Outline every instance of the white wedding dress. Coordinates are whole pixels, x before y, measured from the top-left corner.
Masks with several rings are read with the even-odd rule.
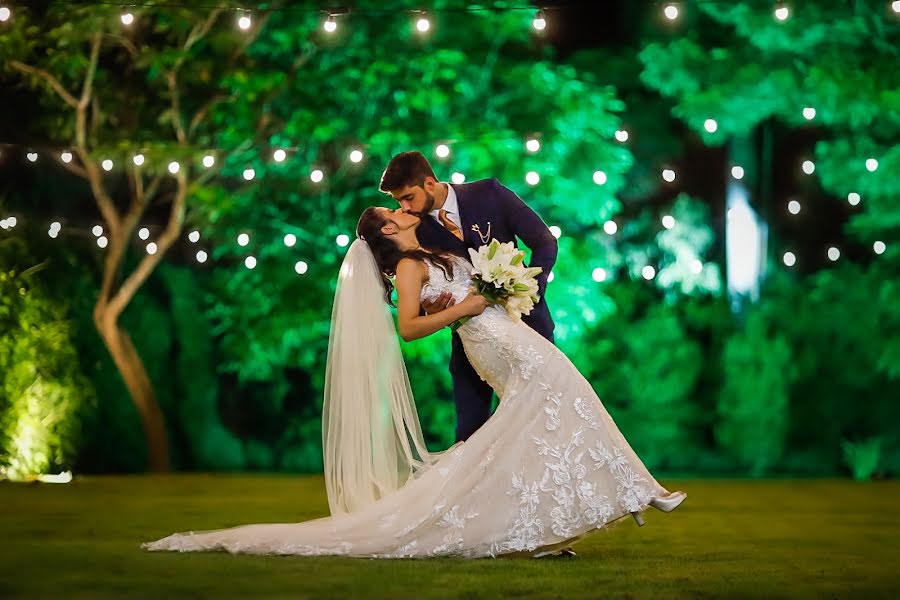
[[[253,524],[213,531],[178,533],[141,546],[148,550],[197,551],[220,550],[236,553],[318,556],[331,555],[378,558],[454,556],[471,558],[521,552],[536,553],[563,546],[630,513],[643,511],[653,498],[669,494],[651,475],[627,442],[585,378],[559,349],[522,322],[512,320],[501,307],[491,306],[458,329],[468,358],[481,377],[495,389],[500,400],[496,413],[466,441],[456,444],[435,463],[397,491],[358,511],[300,523]],[[455,259],[454,279],[448,282],[441,269],[429,263],[429,281],[423,286],[421,297],[428,300],[448,290],[458,302],[469,293],[471,265],[463,259]]]

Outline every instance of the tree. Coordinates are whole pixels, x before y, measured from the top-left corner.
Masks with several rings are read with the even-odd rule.
[[[45,9],[17,10],[15,24],[6,35],[2,53],[4,67],[23,76],[17,81],[33,91],[41,106],[45,140],[42,144],[62,167],[86,181],[104,222],[108,241],[101,286],[93,312],[94,323],[122,376],[138,410],[149,449],[149,468],[159,471],[170,468],[165,423],[145,367],[127,332],[119,324],[120,315],[181,234],[188,198],[216,172],[215,167],[201,172],[195,160],[208,139],[209,110],[224,97],[200,91],[245,60],[244,49],[255,37],[264,19],[243,39],[219,25],[223,10],[168,9],[130,32],[122,31],[119,11],[109,6],[50,5]],[[126,255],[133,247],[134,233],[143,216],[156,204],[167,212],[164,229],[155,241],[156,252],[147,252],[131,272],[123,272]],[[222,48],[227,49],[228,59],[214,59]]]

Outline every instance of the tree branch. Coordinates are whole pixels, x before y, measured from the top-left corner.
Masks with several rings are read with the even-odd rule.
[[[76,109],[79,103],[74,96],[69,92],[65,88],[58,80],[45,70],[31,66],[13,59],[10,63],[12,67],[24,73],[38,76],[45,80],[67,104]]]
[[[147,254],[141,261],[138,266],[126,279],[108,305],[108,313],[113,319],[117,318],[136,292],[154,270],[166,252],[172,245],[180,233],[183,225],[187,192],[187,181],[184,172],[180,172],[176,177],[178,184],[174,200],[173,198],[168,224],[157,242],[157,252],[151,255]]]
[[[183,145],[187,145],[187,139],[182,120],[179,94],[176,71],[173,70],[168,72],[166,77],[171,97],[171,107],[172,115],[171,119],[178,142]]]

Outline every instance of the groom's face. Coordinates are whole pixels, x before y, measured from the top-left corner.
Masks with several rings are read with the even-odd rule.
[[[406,186],[397,190],[393,190],[391,194],[405,212],[409,213],[421,218],[425,216],[433,209],[435,202],[435,198],[433,194],[434,187],[436,183],[431,177],[427,177],[421,186],[417,185]]]

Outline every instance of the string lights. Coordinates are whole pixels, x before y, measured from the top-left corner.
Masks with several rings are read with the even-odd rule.
[[[532,22],[532,25],[535,30],[540,31],[546,30],[547,22],[543,10],[538,10]]]

